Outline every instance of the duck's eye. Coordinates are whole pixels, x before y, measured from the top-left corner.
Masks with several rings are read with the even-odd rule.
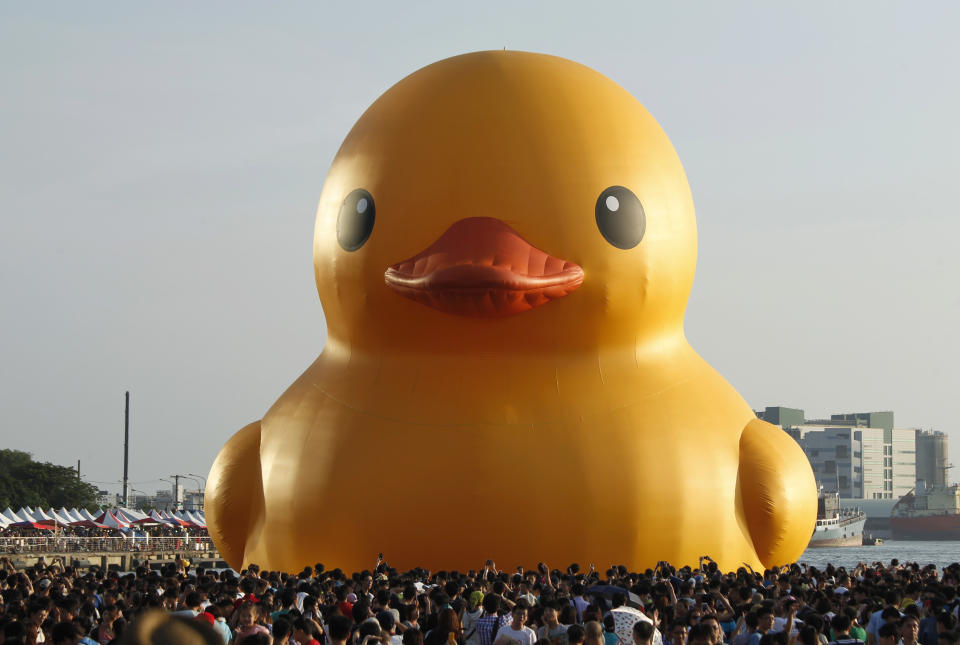
[[[373,230],[375,218],[375,206],[373,198],[365,189],[355,189],[347,195],[340,209],[337,222],[337,236],[340,247],[349,252],[356,251],[367,241]]]
[[[644,210],[639,200],[633,192],[623,186],[612,186],[605,189],[598,197],[595,208],[596,222],[599,230],[603,236],[611,245],[624,250],[633,248],[642,240],[645,230],[645,215]]]

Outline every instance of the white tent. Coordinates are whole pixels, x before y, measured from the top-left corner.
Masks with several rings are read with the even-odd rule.
[[[97,516],[93,514],[85,508],[79,510],[79,515],[84,519],[92,521],[97,521]]]
[[[84,518],[78,516],[76,508],[68,509],[62,507],[58,512],[59,515],[65,519],[71,524],[75,523],[84,519]]]
[[[57,511],[53,509],[49,509],[47,513],[58,525],[63,526],[69,526],[72,521],[67,515],[64,515]]]
[[[2,515],[11,523],[15,523],[20,522],[25,520],[21,517],[9,507],[2,512]]]
[[[85,521],[87,519],[81,513],[80,515],[79,511],[75,508],[69,510],[67,514],[70,518],[72,523],[76,523]]]
[[[188,521],[177,516],[177,514],[173,512],[167,511],[163,511],[159,514],[173,525],[180,526],[184,526],[188,524]]]
[[[188,511],[184,513],[184,514],[189,521],[196,526],[200,528],[206,528],[205,520],[203,520],[195,514]]]
[[[33,512],[32,516],[36,522],[50,521],[55,521],[54,518],[41,508],[37,507]]]
[[[119,519],[132,523],[145,518],[147,515],[139,511],[132,509],[122,507],[115,510],[115,513]]]

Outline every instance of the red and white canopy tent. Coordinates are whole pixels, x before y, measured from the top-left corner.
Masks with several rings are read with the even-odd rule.
[[[120,519],[118,517],[115,513],[109,510],[106,510],[98,517],[94,521],[109,528],[120,529],[130,528],[131,523]]]
[[[160,516],[164,518],[173,525],[183,527],[187,527],[191,524],[186,520],[180,517],[175,513],[167,511],[160,512]]]
[[[142,519],[136,520],[133,524],[144,525],[148,524],[157,525],[162,525],[171,526],[175,523],[166,518],[162,517],[158,511],[152,510],[147,516]]]

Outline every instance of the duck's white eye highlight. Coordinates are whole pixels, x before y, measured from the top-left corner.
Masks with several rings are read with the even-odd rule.
[[[356,207],[357,214],[363,214],[366,210],[368,206],[368,202],[366,198],[362,198],[358,200]],[[608,206],[609,204],[609,200],[612,198],[608,198]]]
[[[606,196],[606,206],[611,212],[615,212],[619,209],[620,203],[617,197],[612,195]]]

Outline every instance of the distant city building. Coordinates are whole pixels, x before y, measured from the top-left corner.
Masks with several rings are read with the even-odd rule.
[[[101,507],[117,507],[119,503],[119,495],[103,490],[98,490],[97,501],[97,505]]]
[[[182,500],[182,509],[188,511],[198,511],[203,510],[203,491],[197,490],[186,490]]]
[[[892,411],[840,414],[831,415],[829,423],[842,423],[854,425],[860,427],[881,428],[889,431],[893,429],[894,423],[894,416]],[[820,424],[825,422],[813,421],[812,423]]]
[[[948,436],[942,432],[921,431],[916,433],[916,478],[918,482],[923,481],[927,487],[943,487],[947,485],[948,479],[947,471],[950,467],[948,460]]]
[[[172,488],[156,490],[154,495],[139,494],[132,497],[132,507],[140,509],[155,509],[173,511],[179,511],[183,510],[194,511],[203,510],[203,492],[199,490],[184,490],[184,486],[170,487]]]
[[[841,498],[878,500],[883,499],[897,499],[914,488],[916,481],[917,430],[894,428],[894,417],[891,411],[831,415],[831,419],[817,420],[806,420],[803,410],[777,406],[757,413],[761,419],[780,426],[802,447],[810,462],[818,485],[825,491],[838,492]]]
[[[805,425],[804,410],[779,406],[766,407],[764,411],[758,411],[756,414],[760,419],[772,424],[777,425],[786,430],[799,426]]]
[[[133,508],[144,509],[177,510],[175,503],[172,490],[168,489],[157,489],[153,495],[149,495],[142,493],[135,495],[131,498]]]

